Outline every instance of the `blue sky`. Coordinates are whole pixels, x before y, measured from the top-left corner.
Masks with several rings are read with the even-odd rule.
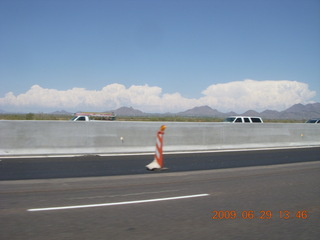
[[[239,112],[251,109],[261,111],[267,109],[282,110],[296,103],[320,102],[320,0],[139,0],[0,0],[0,109],[7,111],[36,111],[67,110],[102,111],[123,106],[132,106],[141,110],[152,112],[179,112],[196,106],[207,105],[218,110]]]

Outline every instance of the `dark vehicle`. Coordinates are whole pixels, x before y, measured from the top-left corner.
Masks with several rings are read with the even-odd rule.
[[[320,118],[313,118],[315,119],[310,119],[307,121],[305,122],[308,123],[320,123]]]

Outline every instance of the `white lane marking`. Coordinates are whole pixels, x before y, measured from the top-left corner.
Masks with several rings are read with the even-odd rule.
[[[86,205],[68,206],[56,207],[46,208],[42,208],[28,209],[27,211],[31,212],[38,211],[50,211],[55,210],[74,209],[83,208],[102,207],[107,206],[124,205],[133,204],[144,203],[162,201],[175,200],[180,199],[193,198],[200,197],[209,196],[209,194],[198,194],[196,195],[190,195],[173,197],[163,198],[152,199],[142,200],[133,201],[119,202],[110,203],[94,204]]]

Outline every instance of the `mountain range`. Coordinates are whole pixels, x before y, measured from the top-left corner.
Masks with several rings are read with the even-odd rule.
[[[115,110],[108,110],[105,112],[114,112],[118,116],[138,117],[155,116],[171,116],[194,117],[201,117],[224,118],[230,116],[238,115],[249,116],[255,116],[260,117],[264,119],[283,119],[300,120],[304,120],[312,118],[320,118],[320,103],[305,104],[307,105],[300,104],[296,104],[283,111],[270,110],[266,110],[262,112],[258,112],[253,110],[249,110],[243,113],[239,114],[234,112],[230,112],[224,113],[210,107],[206,106],[195,107],[191,109],[182,112],[176,113],[146,113],[131,107],[121,107]],[[50,114],[69,115],[74,114],[63,110],[53,112]],[[6,112],[0,109],[0,114],[4,114],[8,112]]]
[[[223,118],[234,115],[255,116],[260,117],[264,119],[285,119],[300,120],[304,120],[312,118],[320,118],[320,103],[304,104],[296,104],[287,109],[283,111],[270,110],[266,110],[262,112],[258,112],[253,110],[249,110],[241,114],[238,114],[234,112],[230,112],[224,113],[210,107],[206,106],[195,107],[191,109],[182,112],[176,113],[155,114],[145,113],[139,110],[135,109],[131,107],[122,107],[112,111],[118,116],[173,116],[196,117],[204,117]]]

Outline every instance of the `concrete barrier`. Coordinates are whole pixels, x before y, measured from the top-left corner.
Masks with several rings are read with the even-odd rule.
[[[167,126],[166,132],[164,136],[164,152],[173,151],[190,151],[209,150],[275,147],[315,146],[320,146],[320,126],[315,124],[293,123],[288,124],[280,123],[250,124],[208,123],[156,122],[127,122],[123,121],[97,122],[46,121],[0,121],[0,156],[31,155],[80,154],[80,155],[91,154],[128,153],[154,152],[157,131],[163,123]]]

